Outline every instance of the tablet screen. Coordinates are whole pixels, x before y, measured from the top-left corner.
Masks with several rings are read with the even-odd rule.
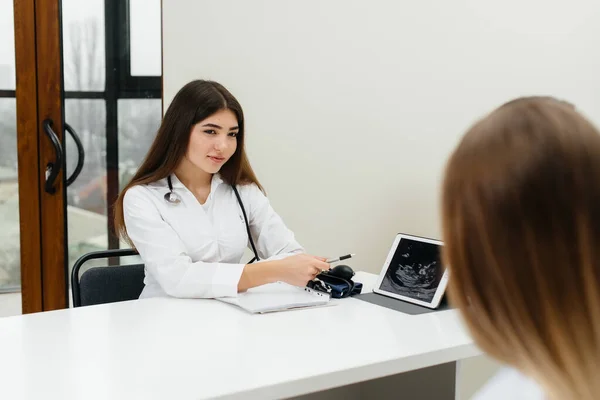
[[[405,238],[401,238],[387,270],[383,278],[379,289],[399,295],[411,298],[431,304],[443,274],[443,270],[440,259],[441,254],[439,245],[409,239]]]

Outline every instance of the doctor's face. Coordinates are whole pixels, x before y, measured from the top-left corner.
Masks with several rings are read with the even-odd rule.
[[[194,125],[192,129],[185,158],[195,166],[210,174],[217,173],[221,168],[230,158],[234,154],[237,147],[237,135],[239,131],[237,118],[231,110],[227,109],[223,109]]]

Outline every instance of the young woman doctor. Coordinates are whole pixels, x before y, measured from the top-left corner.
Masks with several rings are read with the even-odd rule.
[[[167,296],[186,298],[209,298],[231,296],[256,286],[277,281],[283,281],[293,285],[304,286],[320,272],[330,267],[323,258],[306,254],[270,204],[248,161],[244,147],[244,118],[241,106],[231,93],[216,82],[197,80],[187,84],[176,94],[165,115],[156,137],[145,159],[135,175],[119,196],[114,211],[116,232],[138,250],[146,268],[145,287],[139,298]],[[248,220],[249,230],[261,261],[247,265],[241,261],[249,241],[244,217]],[[239,203],[234,188],[237,188],[244,211]]]

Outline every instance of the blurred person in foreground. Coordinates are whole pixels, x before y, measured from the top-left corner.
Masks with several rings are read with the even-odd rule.
[[[501,106],[479,121],[466,133],[447,164],[442,192],[444,263],[450,269],[449,298],[459,309],[475,342],[491,356],[510,367],[504,370],[476,395],[476,399],[600,399],[600,135],[597,129],[570,104],[550,97],[518,98]]]

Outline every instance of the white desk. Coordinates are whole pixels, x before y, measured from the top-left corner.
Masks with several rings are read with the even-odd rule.
[[[213,300],[185,300],[170,298],[151,299],[56,311],[0,319],[0,397],[7,399],[202,399],[206,398],[259,399],[290,397],[454,361],[481,354],[468,336],[455,310],[412,316],[355,299],[338,300],[335,306],[259,315],[251,315],[233,306]],[[377,276],[358,272],[356,281],[362,282],[369,291]]]

